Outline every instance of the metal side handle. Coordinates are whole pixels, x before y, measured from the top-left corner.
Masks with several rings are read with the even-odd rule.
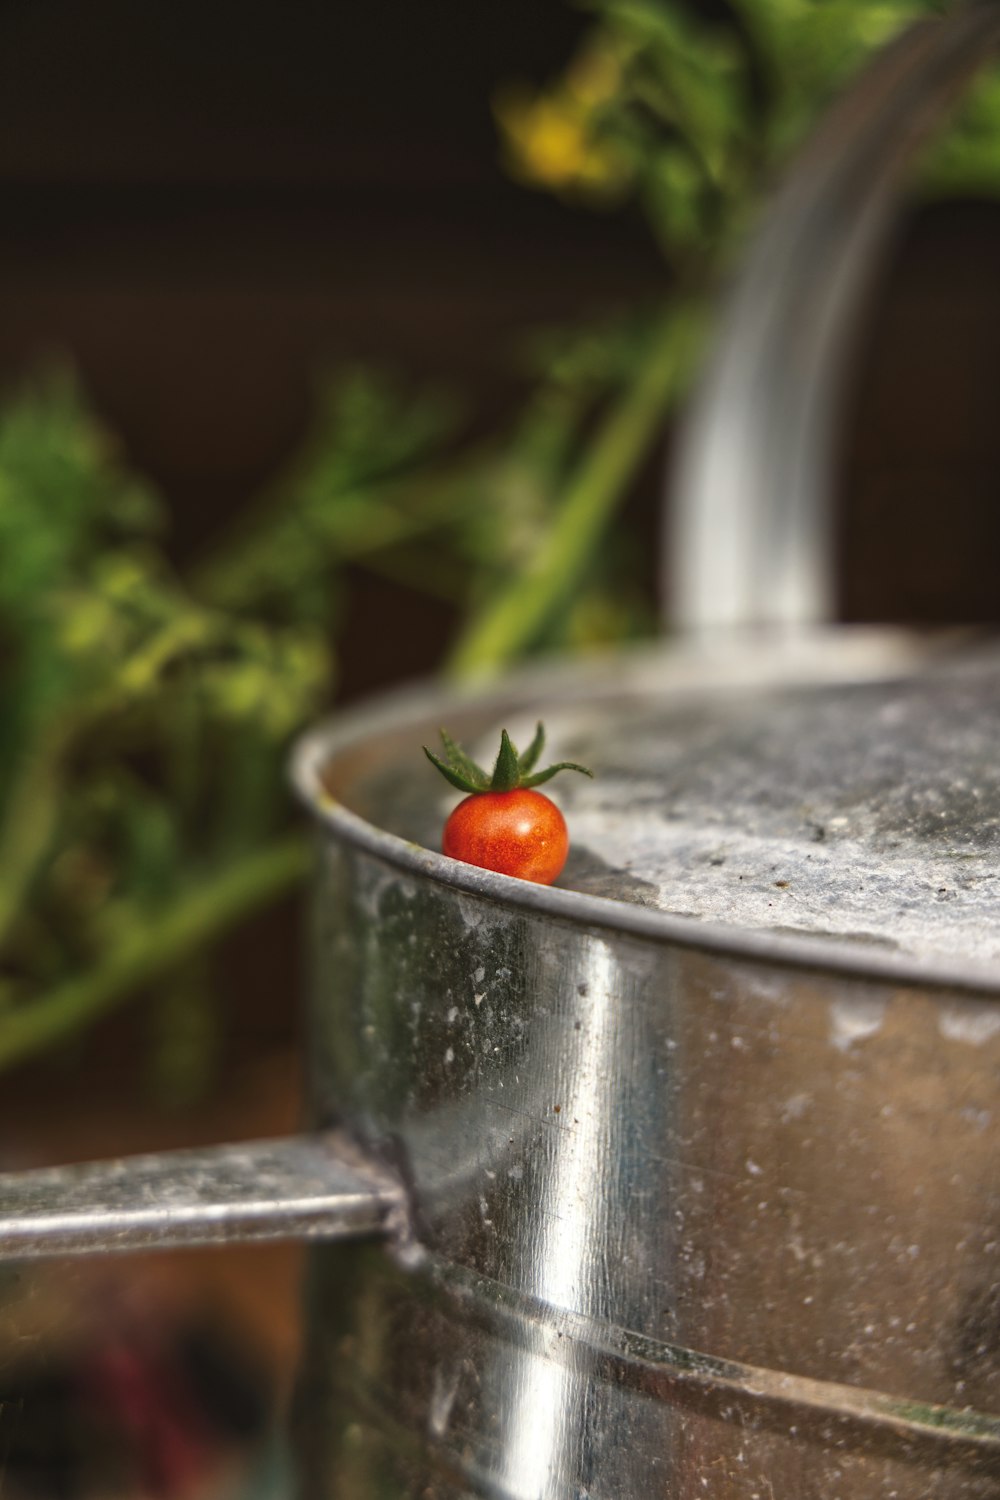
[[[0,1258],[21,1258],[284,1239],[340,1239],[386,1234],[405,1211],[402,1190],[380,1167],[366,1159],[341,1135],[334,1132],[228,1145],[0,1175]]]
[[[919,21],[877,56],[829,113],[763,217],[722,314],[716,348],[680,434],[670,487],[665,583],[671,626],[694,633],[746,626],[797,628],[831,620],[835,607],[834,558],[830,501],[832,434],[856,325],[891,224],[896,188],[912,156],[965,85],[1000,47],[1000,5],[990,2],[954,5],[944,17]]]

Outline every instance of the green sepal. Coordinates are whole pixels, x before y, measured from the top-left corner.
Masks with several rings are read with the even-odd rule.
[[[543,724],[539,720],[535,735],[527,750],[519,756],[520,771],[522,778],[533,770],[544,747],[545,735]],[[522,785],[526,784],[522,779]]]
[[[443,728],[440,732],[448,761],[441,760],[425,746],[424,753],[451,785],[469,795],[488,792],[506,793],[513,790],[534,788],[548,781],[561,770],[575,770],[591,778],[593,774],[588,768],[573,762],[560,762],[532,775],[525,775],[537,762],[545,743],[544,725],[539,721],[533,740],[523,756],[519,756],[505,728],[501,734],[501,745],[491,777],[481,769],[451,737]]]
[[[424,753],[430,761],[455,788],[468,794],[472,794],[482,791],[486,788],[474,784],[447,765],[436,756],[425,746]]]
[[[501,735],[501,744],[490,785],[491,790],[501,792],[514,790],[521,784],[519,759],[505,728]]]
[[[462,749],[443,728],[439,731],[445,749],[449,766],[460,775],[472,783],[473,790],[486,790],[490,788],[490,777]]]
[[[532,776],[521,778],[519,784],[520,788],[532,788],[540,785],[548,781],[558,772],[564,770],[575,770],[593,779],[593,771],[579,764],[568,762],[559,762]]]

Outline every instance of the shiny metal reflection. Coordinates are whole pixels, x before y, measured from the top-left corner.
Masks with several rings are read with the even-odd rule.
[[[530,1239],[529,1292],[547,1307],[592,1310],[602,1282],[602,1263],[608,1252],[608,1225],[602,1218],[614,1218],[619,1210],[613,1194],[607,1194],[605,1166],[614,1153],[610,1137],[618,1123],[606,1115],[607,1094],[599,1081],[619,1075],[627,1060],[617,1056],[623,1029],[618,1026],[615,1010],[622,997],[612,949],[599,937],[583,942],[575,975],[567,975],[567,981],[586,991],[590,1002],[588,1024],[572,1035],[577,1044],[558,1072],[561,1101],[548,1106],[559,1114],[555,1129],[567,1132],[563,1148],[550,1157],[544,1181],[538,1184],[538,1219],[522,1223],[521,1232]],[[499,1477],[510,1495],[523,1495],[539,1488],[560,1489],[572,1476],[578,1432],[573,1417],[572,1372],[559,1362],[528,1354],[510,1362],[506,1375],[515,1394]]]
[[[989,1122],[1000,1108],[1000,1013],[997,998],[692,947],[668,927],[656,937],[615,928],[616,903],[585,904],[576,923],[484,886],[477,894],[419,874],[401,843],[395,863],[350,837],[325,844],[320,882],[314,1051],[320,1119],[340,1109],[360,1124],[374,1150],[394,1157],[408,1186],[417,1240],[394,1258],[351,1249],[314,1252],[311,1279],[316,1312],[304,1383],[306,1494],[320,1496],[456,1494],[510,1497],[640,1494],[654,1479],[661,1494],[745,1497],[758,1493],[912,1499],[993,1496],[1000,1457],[1000,1341],[987,1330],[1000,1274],[1000,1186]]]

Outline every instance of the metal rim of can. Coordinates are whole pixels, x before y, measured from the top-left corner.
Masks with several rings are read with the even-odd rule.
[[[492,704],[508,706],[512,685],[551,686],[560,680],[551,667],[526,671],[506,680],[503,697],[496,691],[460,691],[422,682],[389,692],[370,703],[323,721],[299,737],[290,756],[290,780],[298,800],[327,833],[401,871],[465,893],[579,926],[629,934],[642,940],[756,963],[925,988],[963,992],[1000,1001],[1000,973],[996,968],[952,959],[925,959],[853,946],[849,939],[748,929],[700,920],[566,888],[537,885],[460,862],[380,828],[338,801],[324,784],[323,772],[335,759],[382,732],[399,730],[473,709],[486,713]]]

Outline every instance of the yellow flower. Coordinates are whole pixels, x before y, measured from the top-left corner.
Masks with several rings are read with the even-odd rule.
[[[548,95],[528,96],[522,91],[508,93],[497,100],[495,110],[513,171],[531,184],[557,191],[571,188],[616,189],[627,178],[627,168],[619,153],[595,139],[590,128],[589,111],[569,90]]]

